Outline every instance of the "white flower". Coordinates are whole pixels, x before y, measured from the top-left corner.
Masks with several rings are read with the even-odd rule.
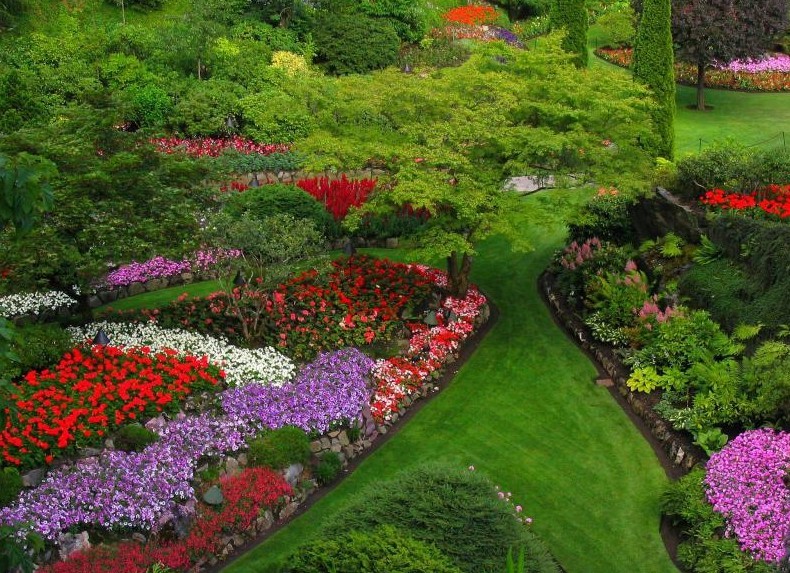
[[[48,310],[56,311],[61,308],[68,307],[78,302],[62,291],[50,291],[41,293],[21,293],[0,297],[0,316],[10,318],[30,314],[36,315]]]
[[[270,347],[259,349],[245,349],[233,345],[223,337],[214,337],[178,329],[165,329],[151,323],[127,323],[97,322],[81,328],[72,327],[67,329],[74,340],[79,343],[92,338],[99,329],[103,329],[110,339],[110,345],[120,347],[149,347],[153,350],[168,348],[187,354],[198,356],[207,356],[210,361],[220,366],[226,373],[226,379],[229,384],[237,386],[252,383],[280,385],[291,379],[296,374],[296,368],[292,360]]]

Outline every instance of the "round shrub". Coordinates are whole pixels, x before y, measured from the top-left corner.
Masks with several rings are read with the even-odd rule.
[[[13,378],[32,370],[41,370],[57,364],[65,353],[72,349],[73,343],[68,333],[57,324],[47,324],[43,325],[34,325],[18,328],[11,348],[18,360],[14,363],[9,364],[9,370],[5,373]]]
[[[342,462],[339,456],[336,452],[326,452],[321,458],[314,470],[314,475],[319,485],[325,485],[333,481],[342,469]]]
[[[304,191],[293,185],[275,184],[250,189],[243,193],[233,195],[225,205],[225,212],[236,218],[241,218],[242,214],[247,212],[257,219],[262,220],[277,214],[286,214],[291,216],[295,219],[307,219],[314,222],[316,228],[326,236],[333,236],[337,233],[336,224],[331,216],[320,202]]]
[[[15,468],[5,467],[0,473],[0,507],[4,507],[8,505],[17,498],[23,487],[23,482],[18,470]]]
[[[390,22],[353,14],[334,15],[330,14],[318,21],[313,33],[317,49],[317,62],[321,64],[329,74],[344,75],[355,73],[365,73],[394,64],[397,58],[400,42],[397,33]]]
[[[120,428],[114,439],[114,446],[119,450],[129,452],[140,452],[147,446],[157,441],[160,437],[155,432],[151,431],[139,424],[131,424]]]
[[[250,466],[257,467],[269,467],[276,470],[284,468],[296,463],[304,464],[309,460],[311,453],[309,438],[303,430],[294,426],[284,426],[254,439],[249,442],[249,449],[248,458]]]
[[[410,537],[401,531],[391,526],[380,526],[371,531],[352,531],[334,539],[322,539],[301,548],[289,558],[285,566],[281,569],[282,573],[330,573],[336,571],[348,573],[462,573],[458,568],[434,546]]]
[[[430,463],[409,470],[389,481],[376,483],[362,492],[327,525],[324,536],[331,539],[338,531],[367,530],[384,525],[390,525],[408,532],[416,539],[436,546],[462,570],[470,573],[491,572],[501,573],[509,548],[524,548],[529,572],[558,572],[554,560],[536,536],[515,517],[511,505],[497,498],[494,485],[484,476],[476,472],[440,463]]]

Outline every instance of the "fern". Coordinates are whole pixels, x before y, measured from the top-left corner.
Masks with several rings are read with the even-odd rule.
[[[759,334],[762,328],[762,324],[751,325],[747,324],[738,324],[733,331],[732,336],[735,340],[743,342],[744,341],[751,340]]]
[[[721,258],[722,252],[706,235],[702,235],[700,245],[696,250],[692,260],[697,264],[704,265],[709,264]]]
[[[676,234],[670,232],[666,234],[662,241],[660,251],[663,256],[669,258],[681,257],[683,254],[682,248],[684,244],[684,240]]]

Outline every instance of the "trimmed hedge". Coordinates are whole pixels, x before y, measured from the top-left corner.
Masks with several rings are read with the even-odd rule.
[[[352,14],[329,15],[319,20],[313,31],[313,35],[317,48],[317,61],[329,74],[340,75],[365,73],[392,65],[396,62],[400,43],[398,35],[390,22],[383,19],[376,19],[365,16]]]

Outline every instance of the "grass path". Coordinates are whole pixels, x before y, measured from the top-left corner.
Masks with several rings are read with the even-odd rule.
[[[563,229],[557,226],[530,232],[536,250],[528,254],[513,254],[502,240],[485,242],[475,263],[474,279],[500,307],[501,319],[447,389],[421,410],[400,432],[367,459],[333,491],[287,527],[225,569],[224,573],[264,572],[300,543],[317,534],[323,521],[366,484],[387,478],[408,465],[439,458],[464,466],[473,464],[510,492],[535,520],[534,526],[569,573],[654,573],[675,572],[659,536],[658,494],[667,481],[654,454],[605,389],[593,385],[594,367],[553,322],[536,289],[537,278],[563,240]],[[558,190],[553,197],[569,194]]]

